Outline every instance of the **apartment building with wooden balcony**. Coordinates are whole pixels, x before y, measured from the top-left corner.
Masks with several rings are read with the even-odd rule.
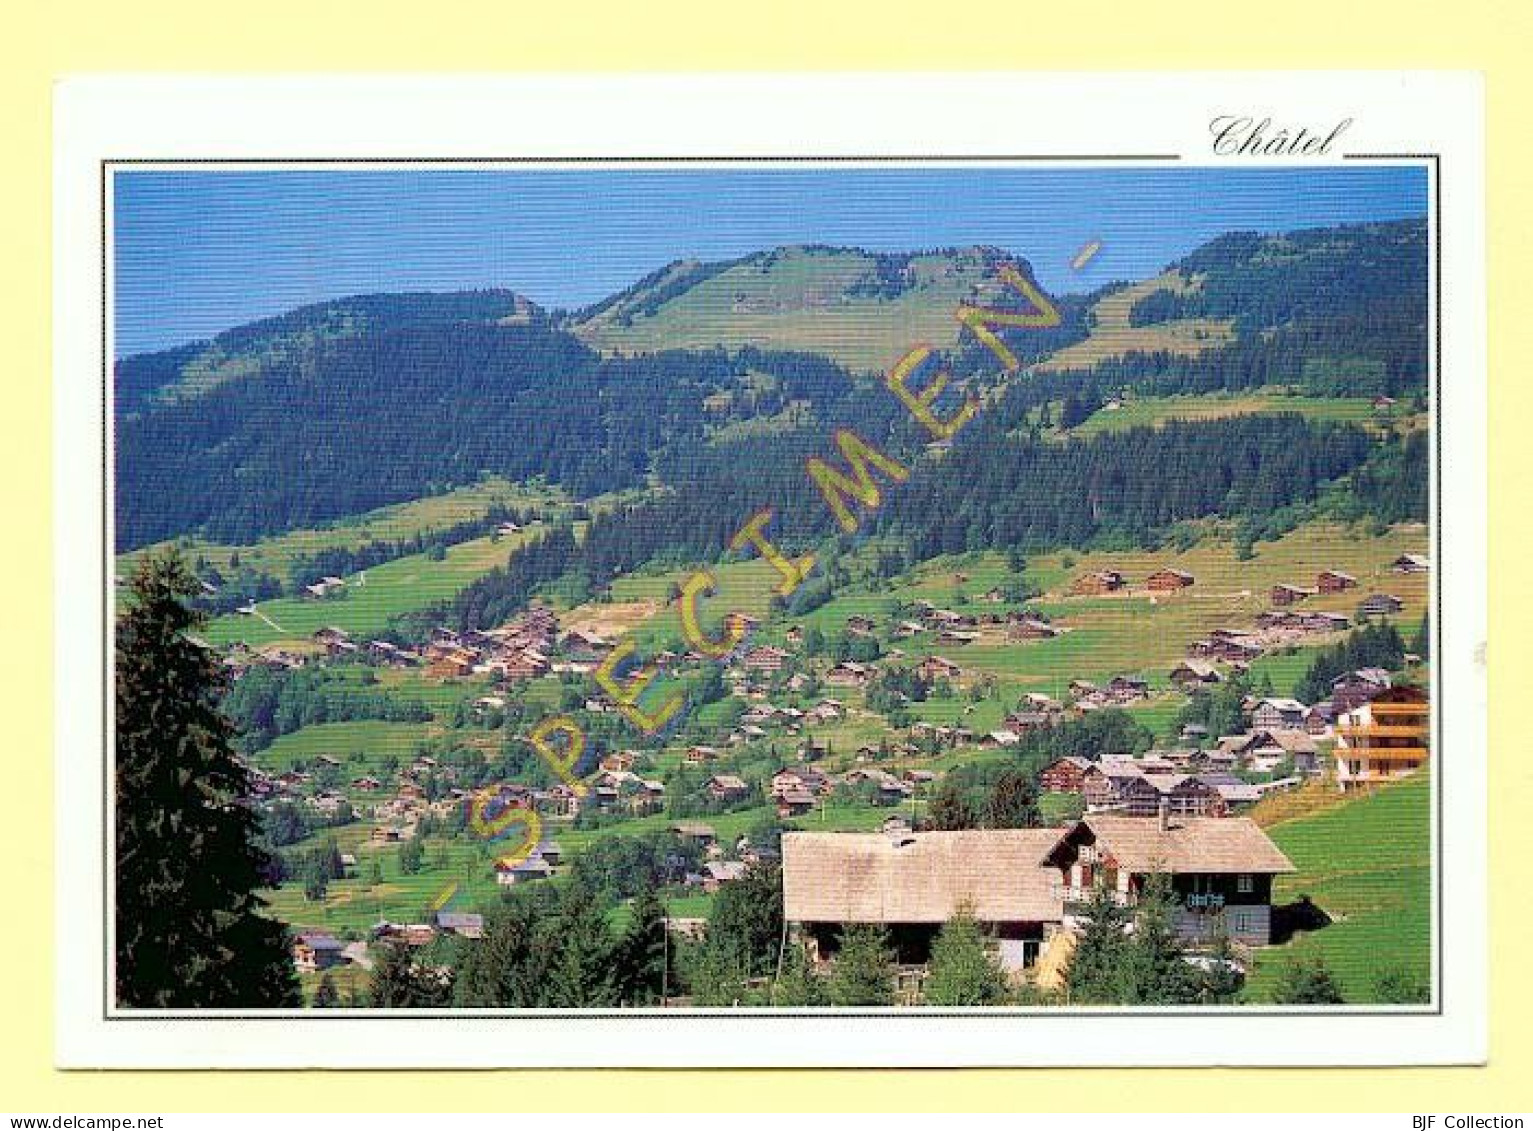
[[[1386,689],[1369,701],[1339,716],[1336,727],[1336,778],[1339,788],[1345,791],[1364,789],[1408,775],[1426,764],[1429,752],[1430,719],[1427,695],[1422,689],[1410,686],[1398,686]]]

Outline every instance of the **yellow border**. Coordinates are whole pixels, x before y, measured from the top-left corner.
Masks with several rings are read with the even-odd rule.
[[[391,0],[273,0],[257,5],[57,0],[8,6],[0,110],[7,152],[0,184],[7,411],[0,415],[0,463],[10,547],[0,560],[7,595],[0,669],[7,802],[0,828],[8,913],[0,944],[5,1023],[0,1030],[0,1105],[12,1111],[382,1110],[735,1109],[1309,1110],[1510,1111],[1533,1109],[1528,1060],[1533,1040],[1533,986],[1525,962],[1533,905],[1519,894],[1533,847],[1533,823],[1525,819],[1533,762],[1525,743],[1512,742],[1515,708],[1505,699],[1492,710],[1492,1060],[1486,1069],[872,1072],[287,1073],[61,1073],[52,1070],[51,641],[50,387],[51,81],[62,74],[92,71],[378,71],[838,69],[1471,68],[1487,73],[1491,343],[1491,475],[1508,486],[1533,479],[1525,428],[1533,416],[1533,320],[1522,308],[1533,258],[1527,210],[1533,187],[1523,112],[1532,105],[1524,52],[1533,32],[1529,6],[1468,0],[1451,5],[1295,0],[1278,11],[1209,2],[1102,7],[974,0],[953,6],[799,0],[740,6],[702,0],[566,5],[471,1],[424,8]],[[1507,490],[1492,500],[1491,622],[1499,627],[1492,687],[1533,687],[1528,602],[1520,586],[1532,545],[1525,504]]]

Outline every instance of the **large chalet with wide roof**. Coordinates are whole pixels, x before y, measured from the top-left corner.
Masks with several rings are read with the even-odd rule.
[[[1177,817],[1163,812],[1159,819],[1092,814],[1064,828],[915,833],[897,829],[891,833],[786,833],[782,840],[785,916],[817,963],[834,957],[843,927],[854,924],[883,925],[900,962],[917,964],[929,961],[931,945],[942,925],[965,909],[997,939],[1003,965],[1014,971],[1033,965],[1058,935],[1078,929],[1099,886],[1124,906],[1138,903],[1152,874],[1167,875],[1175,899],[1177,931],[1191,942],[1211,938],[1214,914],[1221,912],[1230,937],[1247,945],[1266,945],[1272,938],[1272,890],[1274,877],[1294,870],[1292,864],[1259,827],[1246,818]]]

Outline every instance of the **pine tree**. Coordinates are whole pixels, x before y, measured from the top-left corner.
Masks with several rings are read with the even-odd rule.
[[[893,1004],[895,987],[892,955],[888,950],[886,932],[879,927],[859,924],[845,927],[828,988],[828,999],[833,1006],[887,1006]]]
[[[652,888],[646,888],[634,900],[631,906],[632,921],[617,945],[612,961],[619,1000],[626,1005],[646,1006],[655,1005],[668,990],[669,945],[665,907]]]
[[[986,801],[984,826],[991,829],[1017,829],[1038,827],[1042,822],[1037,806],[1037,794],[1030,778],[1018,770],[1005,770],[994,781]]]
[[[1419,628],[1412,641],[1410,650],[1424,662],[1430,659],[1431,638],[1428,614],[1424,613]]]
[[[1163,874],[1153,874],[1147,878],[1134,914],[1134,929],[1129,943],[1126,970],[1129,979],[1128,1002],[1135,1004],[1185,1004],[1197,1001],[1202,987],[1197,971],[1185,961],[1185,949],[1175,929],[1173,895],[1169,877]]]
[[[775,971],[784,926],[781,872],[777,865],[765,863],[749,865],[739,880],[724,887],[716,899],[708,930],[708,943],[731,951],[740,965],[750,974],[765,975]]]
[[[1112,891],[1104,884],[1098,884],[1084,914],[1086,922],[1069,965],[1066,977],[1070,1001],[1079,1004],[1119,1004],[1127,995],[1126,973],[1131,944],[1126,932],[1131,918],[1126,909],[1117,903]]]
[[[451,985],[434,971],[418,963],[407,944],[396,942],[386,945],[372,972],[369,989],[370,1003],[373,1008],[431,1008],[444,1006],[451,1001]]]
[[[932,829],[940,831],[957,831],[975,829],[980,826],[980,817],[975,808],[958,788],[950,782],[944,782],[932,799],[928,808],[927,822]]]
[[[313,1008],[336,1008],[341,1005],[340,996],[331,973],[326,970],[315,990],[311,1004]]]
[[[800,944],[789,945],[784,953],[781,973],[773,982],[770,1004],[782,1008],[804,1008],[825,1004],[824,986],[810,967],[807,954]]]
[[[543,892],[530,896],[521,893],[487,915],[482,940],[461,952],[454,979],[454,999],[457,1006],[472,1008],[528,1008],[544,1004],[542,996],[547,990],[546,966],[553,956],[553,947],[539,944],[537,924],[553,920],[552,908]]]
[[[612,968],[613,942],[608,927],[604,908],[590,889],[581,884],[569,883],[560,894],[560,905],[553,936],[557,950],[550,965],[547,988],[550,1005],[569,1008],[587,1008],[619,1004]]]
[[[274,872],[274,860],[258,846],[259,818],[244,804],[251,780],[232,749],[233,728],[217,707],[225,677],[215,656],[188,637],[203,621],[189,604],[199,587],[179,556],[172,551],[142,560],[118,622],[116,637],[116,991],[121,1006],[162,1008],[275,1007],[302,1003],[290,960],[285,925],[261,914],[265,902],[256,894]]]
[[[1204,1004],[1228,1004],[1235,1001],[1243,983],[1243,976],[1237,965],[1237,958],[1224,914],[1219,912],[1214,918],[1209,953],[1210,962],[1201,979],[1199,998]]]
[[[933,946],[928,978],[923,986],[926,1004],[948,1006],[978,1006],[1002,1004],[1007,997],[1008,987],[1006,975],[974,917],[971,909],[964,907],[941,927]]]
[[[418,834],[402,844],[398,852],[398,858],[401,874],[410,875],[418,873],[422,869],[424,854],[424,848],[420,837]]]
[[[1341,989],[1319,952],[1309,956],[1301,956],[1291,959],[1282,970],[1272,992],[1272,1001],[1281,1004],[1343,1004],[1344,999]]]

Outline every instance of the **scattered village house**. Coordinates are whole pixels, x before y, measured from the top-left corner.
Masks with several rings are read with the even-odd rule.
[[[1146,582],[1149,589],[1155,592],[1173,592],[1194,585],[1195,579],[1193,575],[1185,571],[1167,567],[1150,574]]]
[[[1358,583],[1357,578],[1352,575],[1334,569],[1328,569],[1320,572],[1317,576],[1316,584],[1320,593],[1335,593],[1357,587]]]
[[[1315,588],[1309,588],[1280,583],[1274,586],[1270,593],[1271,603],[1276,606],[1289,606],[1313,596],[1319,591]]]
[[[300,931],[295,935],[291,950],[295,967],[301,972],[314,972],[328,969],[344,962],[344,944],[328,933],[315,931]]]
[[[1101,595],[1124,588],[1126,584],[1124,576],[1121,572],[1110,570],[1088,572],[1076,578],[1071,587],[1072,595]]]
[[[1385,593],[1371,595],[1364,599],[1357,607],[1357,617],[1362,618],[1384,616],[1400,612],[1403,607],[1403,602],[1399,597]]]
[[[1066,756],[1055,760],[1045,767],[1039,774],[1040,789],[1044,792],[1057,793],[1082,793],[1086,773],[1094,764],[1087,759],[1073,756]]]
[[[1391,687],[1392,681],[1390,674],[1379,668],[1363,668],[1344,674],[1333,681],[1331,689],[1331,702],[1337,716],[1355,709]]]
[[[1302,729],[1307,711],[1306,705],[1292,698],[1267,698],[1260,700],[1252,714],[1251,722],[1253,727],[1266,730],[1287,729]]]

